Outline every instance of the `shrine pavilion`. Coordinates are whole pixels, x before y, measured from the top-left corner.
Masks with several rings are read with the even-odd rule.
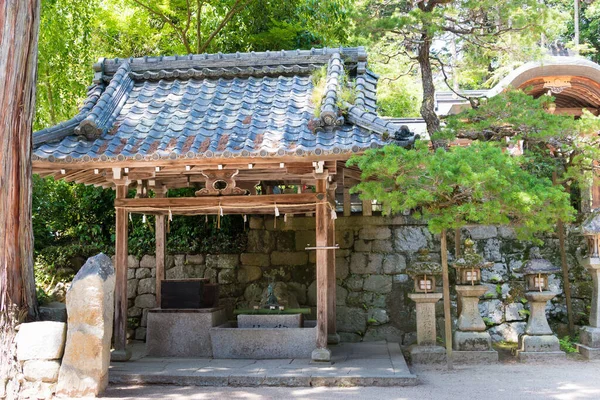
[[[309,215],[315,218],[316,244],[305,251],[316,251],[316,324],[309,337],[313,360],[329,361],[328,343],[340,341],[336,331],[336,198],[345,217],[352,213],[350,190],[360,179],[360,170],[345,165],[350,157],[391,143],[410,148],[418,137],[428,138],[421,118],[382,118],[377,115],[376,90],[378,76],[367,68],[367,55],[363,47],[284,51],[132,58],[102,59],[94,66],[94,79],[80,112],[70,120],[35,133],[33,137],[33,172],[41,176],[115,189],[116,231],[115,260],[116,278],[113,359],[127,360],[127,314],[128,222],[130,213],[156,215],[156,305],[161,308],[161,288],[165,280],[167,220],[173,215]],[[551,112],[580,116],[583,108],[598,116],[600,112],[600,67],[593,62],[566,54],[556,54],[516,69],[492,89],[458,92],[465,97],[491,97],[510,87],[524,89],[535,97],[550,94],[556,98],[556,109]],[[470,105],[467,100],[452,92],[439,92],[435,98],[438,115],[456,114]],[[168,189],[195,188],[195,197],[167,197]],[[277,194],[279,185],[293,186],[297,193]],[[371,201],[363,201],[362,214],[369,217],[373,210]],[[594,208],[600,204],[600,185],[594,185]]]
[[[115,263],[117,280],[115,297],[114,356],[126,358],[128,213],[156,214],[156,295],[160,306],[161,283],[165,278],[165,220],[173,215],[269,214],[273,215],[314,213],[316,224],[317,319],[314,358],[327,361],[327,339],[335,341],[336,326],[335,259],[335,192],[343,193],[345,212],[349,214],[350,200],[349,190],[360,178],[360,170],[345,168],[345,162],[352,156],[393,142],[406,148],[414,143],[415,135],[398,123],[380,118],[376,112],[376,93],[377,75],[367,69],[367,55],[363,47],[249,53],[188,55],[184,56],[102,59],[94,66],[95,76],[79,115],[56,126],[34,133],[33,172],[41,176],[115,189],[116,229]],[[168,189],[197,187],[196,197],[170,198],[166,196]],[[283,184],[311,188],[295,194],[274,194],[270,188]],[[127,197],[130,189],[136,189],[135,198]],[[258,184],[267,189],[257,193]]]

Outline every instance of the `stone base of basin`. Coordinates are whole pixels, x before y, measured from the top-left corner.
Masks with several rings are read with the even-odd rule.
[[[132,355],[130,350],[126,349],[127,350],[111,350],[110,360],[113,361],[122,362],[129,361]]]
[[[557,337],[553,335],[542,335],[538,336],[526,335],[521,335],[519,338],[519,350],[526,352],[555,352],[560,351],[560,345],[559,341]]]
[[[558,338],[552,335],[541,335],[537,336],[529,335],[523,335],[519,337],[519,349],[517,352],[517,356],[518,360],[526,362],[527,361],[539,362],[548,361],[559,359],[565,359],[566,353],[560,350],[560,346]]]
[[[438,346],[421,346],[415,345],[411,346],[409,351],[411,358],[413,364],[431,364],[446,363],[446,351],[444,347]]]
[[[148,356],[155,357],[209,357],[213,356],[209,329],[213,327],[222,324],[227,320],[225,310],[222,306],[217,308],[195,309],[152,309],[148,311],[146,345]]]
[[[316,346],[316,321],[305,321],[303,328],[239,328],[231,323],[226,323],[210,329],[210,334],[212,346],[212,357],[217,358],[254,359],[270,359],[303,358],[309,359]]]
[[[598,348],[586,346],[582,344],[576,344],[579,353],[585,358],[589,360],[600,360],[600,348]]]
[[[331,365],[331,352],[329,349],[325,348],[317,348],[312,351],[311,358],[311,364],[317,364],[324,365],[326,364]]]
[[[483,352],[488,351],[492,349],[491,342],[491,338],[489,332],[467,332],[457,331],[454,333],[453,344],[453,348],[458,351],[479,351]]]
[[[551,352],[533,352],[517,351],[517,359],[522,362],[550,362],[562,360],[566,360],[566,355],[563,351]]]
[[[480,364],[498,362],[498,352],[493,350],[488,350],[486,351],[452,351],[452,359],[454,363],[459,364]]]
[[[302,314],[263,315],[239,314],[237,317],[237,324],[238,328],[300,328],[302,325]]]
[[[588,326],[584,326],[580,331],[580,340],[582,344],[591,347],[596,348],[600,348],[600,328],[592,327]]]

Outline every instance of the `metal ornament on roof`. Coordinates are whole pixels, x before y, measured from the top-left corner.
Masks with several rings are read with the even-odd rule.
[[[550,93],[559,94],[565,90],[572,87],[570,81],[570,77],[553,77],[544,79],[544,88],[549,89]]]
[[[476,282],[480,281],[481,274],[480,270],[483,268],[488,268],[492,266],[493,262],[486,262],[483,257],[476,252],[474,246],[474,241],[470,239],[466,239],[464,243],[465,248],[463,256],[450,265],[458,271],[458,284],[468,284],[475,285]]]
[[[431,260],[430,252],[427,248],[423,248],[418,251],[418,262],[413,263],[406,268],[406,273],[412,277],[423,274],[434,275],[441,275],[442,271],[442,267],[440,263]]]

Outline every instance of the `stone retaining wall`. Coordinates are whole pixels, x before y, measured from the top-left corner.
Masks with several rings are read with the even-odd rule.
[[[336,221],[336,242],[341,246],[336,255],[337,281],[337,315],[338,331],[343,341],[368,341],[385,339],[407,344],[415,341],[415,306],[406,295],[412,291],[412,280],[404,273],[407,265],[416,260],[416,251],[427,246],[439,258],[439,238],[431,234],[423,224],[408,217],[339,217]],[[220,284],[221,305],[226,307],[229,318],[233,319],[232,309],[250,307],[266,301],[266,288],[270,281],[276,282],[275,293],[283,304],[292,307],[312,307],[316,306],[315,252],[304,251],[305,246],[315,244],[314,217],[278,218],[276,228],[272,217],[251,217],[247,248],[242,254],[196,255],[169,255],[166,264],[166,276],[170,279],[206,277]],[[523,294],[523,276],[518,272],[532,244],[516,241],[513,230],[503,227],[475,226],[462,230],[462,238],[471,237],[476,243],[476,249],[495,265],[490,269],[483,271],[483,281],[490,289],[480,304],[480,309],[494,341],[515,341],[524,328],[528,313]],[[155,257],[147,255],[139,259],[129,256],[128,283],[130,338],[145,340],[147,309],[155,307]],[[577,322],[583,323],[587,318],[592,284],[580,261],[585,248],[580,237],[570,235],[568,255],[573,285],[573,301]],[[547,308],[552,323],[559,332],[564,332],[566,313],[563,297],[558,296]],[[559,265],[558,239],[547,237],[541,254]],[[559,276],[551,278],[550,289],[560,294],[563,287]],[[443,327],[441,301],[438,305],[438,327]],[[449,236],[449,250],[453,253],[453,235]],[[451,268],[451,284],[455,281]],[[440,328],[437,336],[444,336]]]

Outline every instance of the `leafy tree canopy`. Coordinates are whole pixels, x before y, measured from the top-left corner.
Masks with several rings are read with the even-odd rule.
[[[514,224],[520,237],[534,240],[533,233],[553,231],[557,216],[568,222],[573,219],[574,211],[569,202],[569,197],[562,187],[553,186],[549,179],[537,177],[523,169],[519,158],[510,156],[494,143],[476,143],[469,147],[453,147],[446,151],[442,149],[431,151],[426,143],[420,141],[413,150],[391,145],[378,149],[368,150],[363,156],[355,157],[349,161],[349,165],[356,165],[362,170],[362,182],[353,189],[362,193],[365,198],[378,199],[394,213],[416,209],[417,215],[426,219],[432,232],[439,233],[445,229],[458,228],[468,224]]]
[[[550,175],[554,172],[558,173],[559,182],[568,187],[574,183],[586,183],[591,177],[594,161],[600,159],[600,118],[584,110],[583,115],[577,119],[569,115],[560,115],[553,112],[555,108],[554,99],[550,96],[542,96],[536,99],[520,90],[506,90],[498,95],[484,100],[479,107],[466,110],[459,114],[447,117],[445,129],[446,135],[475,140],[505,142],[508,138],[515,146],[522,140],[526,157],[535,157],[538,165],[543,159],[552,160],[555,168],[550,168]]]

